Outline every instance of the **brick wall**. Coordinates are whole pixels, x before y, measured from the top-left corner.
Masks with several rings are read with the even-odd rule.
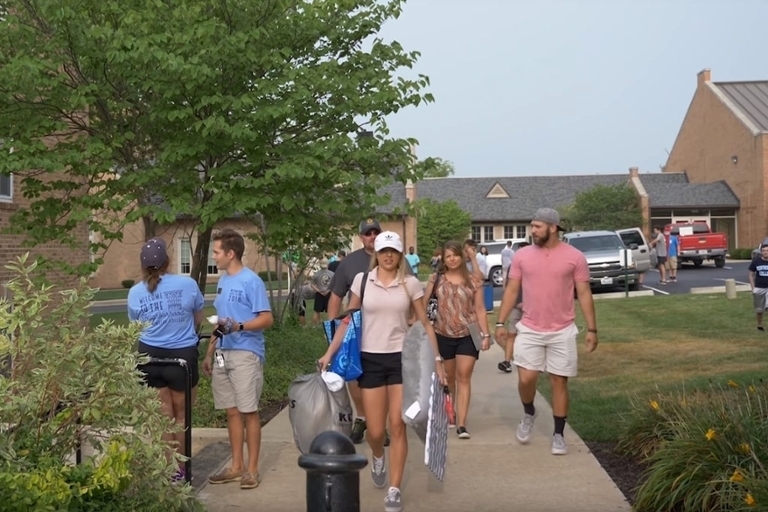
[[[750,130],[712,90],[709,69],[698,74],[697,87],[663,172],[686,172],[690,181],[696,183],[709,182],[724,179],[740,199],[741,206],[737,214],[737,247],[753,247],[768,234],[768,191],[765,186],[768,169],[768,143],[765,135],[755,137]],[[734,155],[738,161],[733,163]]]
[[[2,232],[10,226],[11,216],[21,207],[29,207],[29,201],[23,197],[23,192],[20,178],[14,175],[13,190],[13,198],[11,202],[0,202],[0,263],[0,295],[3,291],[3,284],[9,280],[12,276],[11,272],[4,267],[6,263],[14,260],[26,252],[30,252],[30,260],[40,256],[47,259],[65,261],[71,265],[78,265],[89,261],[88,238],[88,229],[84,226],[75,233],[76,237],[81,244],[78,248],[74,249],[55,242],[51,242],[31,247],[24,247],[25,236],[21,235],[10,235]],[[70,286],[76,283],[76,278],[58,271],[48,273],[48,277],[55,285]]]

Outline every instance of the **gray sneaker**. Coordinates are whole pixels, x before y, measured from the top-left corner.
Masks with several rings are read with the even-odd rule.
[[[385,512],[402,512],[403,509],[401,492],[398,488],[390,487],[387,495],[385,499]]]
[[[535,416],[530,415],[526,414],[519,424],[516,431],[516,438],[521,444],[525,444],[529,442],[531,437],[535,418]]]
[[[385,456],[380,459],[373,457],[373,460],[371,468],[371,472],[373,483],[376,488],[381,488],[385,487],[386,483],[387,476],[385,464]]]
[[[567,455],[567,445],[564,439],[564,436],[560,434],[554,434],[552,443],[551,452],[554,455]]]

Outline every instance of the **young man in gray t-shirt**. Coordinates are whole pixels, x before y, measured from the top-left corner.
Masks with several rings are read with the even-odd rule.
[[[657,226],[653,228],[654,234],[654,238],[649,244],[656,249],[658,263],[657,264],[660,274],[660,284],[667,284],[666,277],[666,262],[667,258],[666,239],[662,231],[661,227]]]

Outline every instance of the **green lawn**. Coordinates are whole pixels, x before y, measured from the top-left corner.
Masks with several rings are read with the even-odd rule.
[[[729,380],[744,382],[768,377],[768,333],[756,331],[750,293],[740,293],[735,300],[727,300],[724,294],[710,295],[672,295],[595,301],[600,344],[594,354],[587,353],[583,345],[583,334],[579,341],[579,376],[570,381],[570,407],[568,421],[584,440],[591,441],[616,441],[621,427],[621,415],[630,409],[629,401],[632,396],[647,397],[653,393],[710,386],[711,382],[724,384]],[[538,389],[550,400],[549,382],[543,375]],[[579,311],[577,322],[583,328],[584,323]]]
[[[116,289],[101,289],[96,292],[94,299],[95,301],[108,300],[114,300],[127,299],[128,289],[124,288],[118,288]],[[216,284],[214,283],[206,286],[206,294],[212,293],[216,293]]]

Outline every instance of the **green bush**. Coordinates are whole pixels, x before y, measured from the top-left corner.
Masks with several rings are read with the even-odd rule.
[[[266,282],[269,281],[280,281],[287,282],[288,278],[288,272],[281,272],[279,280],[277,272],[273,271],[268,272],[266,271],[262,271],[258,273],[258,274],[261,279]]]
[[[10,357],[13,363],[9,372],[0,378],[0,424],[10,426],[0,437],[0,502],[4,511],[51,510],[84,511],[171,511],[204,510],[186,485],[172,485],[170,478],[177,467],[164,456],[168,445],[161,440],[162,433],[174,428],[161,410],[156,391],[143,385],[136,364],[143,361],[133,350],[142,325],[119,326],[107,321],[94,328],[89,328],[88,309],[95,292],[82,280],[76,289],[57,291],[47,285],[39,284],[35,262],[26,267],[27,255],[17,262],[6,266],[15,276],[8,284],[13,301],[0,300],[0,358]],[[78,441],[94,448],[95,457],[86,457],[79,466],[71,463]]]
[[[642,457],[648,464],[645,480],[637,490],[634,509],[639,512],[684,510],[713,512],[743,510],[768,510],[768,389],[765,384],[741,384],[729,380],[726,386],[713,386],[706,390],[655,396],[646,401],[634,400],[634,412],[625,419],[625,427],[618,447],[625,453]]]
[[[276,325],[265,332],[266,340],[266,362],[264,368],[264,385],[261,402],[266,404],[285,401],[289,385],[298,375],[314,371],[316,360],[323,354],[327,347],[327,343],[321,330],[317,328],[303,328],[290,319],[281,325]],[[193,425],[197,427],[226,427],[226,415],[224,411],[214,409],[210,378],[202,376],[198,387],[198,396],[193,415]],[[207,342],[202,342],[199,349],[201,361],[207,349]]]
[[[121,285],[126,289],[130,289],[135,283],[135,281],[131,279],[121,280]]]
[[[744,260],[752,260],[752,252],[755,248],[737,248],[731,251],[730,251],[729,255],[731,259]]]

